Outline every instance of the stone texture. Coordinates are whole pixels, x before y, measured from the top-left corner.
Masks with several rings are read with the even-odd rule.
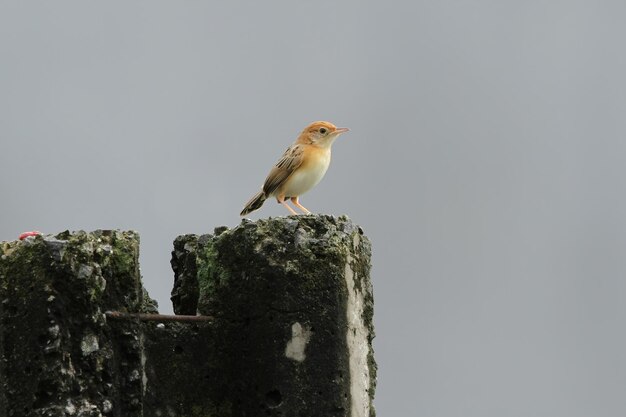
[[[207,375],[218,374],[222,392],[217,394],[226,408],[221,409],[221,416],[293,415],[302,416],[372,416],[376,368],[371,344],[374,334],[372,323],[373,303],[371,284],[369,279],[370,245],[362,230],[345,217],[312,215],[243,222],[233,230],[219,229],[215,235],[187,235],[177,238],[172,264],[179,265],[178,288],[173,297],[175,308],[180,311],[196,303],[189,302],[183,306],[184,295],[193,300],[198,290],[197,309],[199,313],[216,317],[211,330],[220,343],[204,355],[204,365],[211,370]],[[184,294],[183,288],[191,288],[190,294]]]
[[[221,342],[215,335],[212,323],[208,322],[190,323],[177,323],[173,322],[161,323],[147,322],[143,324],[144,333],[145,377],[145,393],[143,402],[144,416],[218,417],[231,415],[232,406],[229,401],[229,393],[225,392],[222,380],[225,371],[214,353],[218,351]]]
[[[171,296],[174,312],[177,314],[188,315],[192,315],[196,314],[199,294],[198,289],[196,257],[197,241],[197,235],[184,235],[177,237],[174,241],[174,249],[170,263],[174,272],[174,284]]]
[[[156,311],[156,304],[146,296],[141,284],[138,261],[139,237],[135,232],[98,231],[91,233],[80,232],[30,237],[22,241],[0,243],[0,416],[141,416],[142,385],[133,376],[141,370],[140,333],[138,326],[128,323],[113,327],[108,326],[104,313],[108,309],[127,311]]]
[[[346,218],[313,215],[244,222],[232,229],[218,228],[212,235],[183,235],[175,240],[172,263],[176,278],[172,298],[176,313],[212,315],[212,321],[140,321],[137,315],[123,318],[104,315],[105,311],[157,313],[156,306],[142,287],[138,263],[139,239],[135,232],[106,231],[63,233],[0,243],[0,416],[103,417],[257,417],[261,416],[330,417],[372,417],[376,370],[371,344],[374,334],[372,325],[373,303],[369,273],[370,245],[362,230]]]

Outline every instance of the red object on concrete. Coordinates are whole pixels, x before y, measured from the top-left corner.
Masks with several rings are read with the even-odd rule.
[[[30,232],[25,232],[19,235],[19,240],[23,240],[28,237],[33,236],[41,235],[42,234],[38,231],[28,231]]]

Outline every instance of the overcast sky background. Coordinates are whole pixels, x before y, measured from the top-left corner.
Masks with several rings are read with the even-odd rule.
[[[242,205],[258,190],[271,166],[307,123],[321,119],[352,128],[335,142],[331,167],[321,184],[301,200],[313,212],[350,215],[372,240],[379,380],[375,403],[379,416],[472,417],[597,417],[626,415],[626,29],[626,1],[437,1],[421,2],[321,1],[205,2],[189,1],[25,2],[0,0],[0,240],[14,240],[20,232],[112,228],[140,231],[142,270],[147,288],[165,312],[171,312],[169,293],[173,279],[169,264],[172,239],[179,234],[211,232],[216,225],[236,226]],[[253,218],[287,214],[281,206],[269,201]]]

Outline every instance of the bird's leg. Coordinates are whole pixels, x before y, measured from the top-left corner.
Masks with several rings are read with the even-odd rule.
[[[278,203],[282,205],[288,209],[293,215],[297,215],[298,213],[289,206],[285,200],[285,196],[277,196],[277,199]]]
[[[299,203],[299,197],[292,197],[291,200],[293,204],[301,210],[302,210],[304,214],[311,214],[311,212]]]

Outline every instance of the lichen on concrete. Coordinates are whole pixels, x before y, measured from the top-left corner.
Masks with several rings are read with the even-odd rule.
[[[291,327],[292,337],[287,343],[285,350],[285,356],[293,360],[300,362],[304,361],[306,358],[305,350],[307,345],[310,340],[312,333],[310,327],[302,326],[299,322],[295,322]]]
[[[138,321],[137,314],[114,320],[123,315],[104,315],[107,310],[136,313],[158,311],[142,285],[138,263],[139,236],[131,231],[64,232],[0,244],[0,416],[159,417],[323,416],[334,417],[372,417],[376,370],[372,348],[373,298],[369,276],[370,245],[362,230],[346,217],[309,215],[244,222],[232,229],[221,227],[206,235],[182,235],[175,240],[172,261],[175,277],[172,299],[176,313],[211,315],[212,320],[181,322]]]
[[[233,415],[253,415],[253,410],[263,409],[265,415],[298,414],[308,415],[318,412],[331,416],[371,416],[375,415],[372,403],[375,387],[376,365],[373,359],[372,340],[374,336],[372,320],[373,304],[371,283],[369,279],[370,245],[362,230],[344,216],[307,215],[254,221],[245,220],[233,229],[220,228],[218,233],[200,236],[186,235],[178,238],[176,246],[189,248],[186,252],[177,249],[172,255],[182,254],[181,260],[172,260],[172,265],[190,265],[189,256],[194,257],[193,268],[187,268],[184,278],[189,288],[198,288],[197,313],[214,316],[213,330],[221,343],[216,352],[206,354],[231,371],[221,381],[233,403]],[[177,292],[177,300],[184,294]],[[351,336],[357,330],[358,337]]]
[[[140,278],[138,261],[139,237],[135,232],[110,231],[101,230],[89,233],[81,231],[29,237],[24,240],[0,243],[0,349],[2,356],[0,371],[0,415],[15,416],[91,416],[112,415],[117,410],[128,409],[127,417],[135,415],[125,402],[131,403],[134,398],[140,400],[140,396],[133,394],[132,383],[121,373],[140,367],[133,357],[137,346],[131,342],[137,326],[123,330],[109,327],[104,314],[105,310],[140,311],[156,311],[156,303],[147,297]],[[118,331],[127,332],[118,336]]]

